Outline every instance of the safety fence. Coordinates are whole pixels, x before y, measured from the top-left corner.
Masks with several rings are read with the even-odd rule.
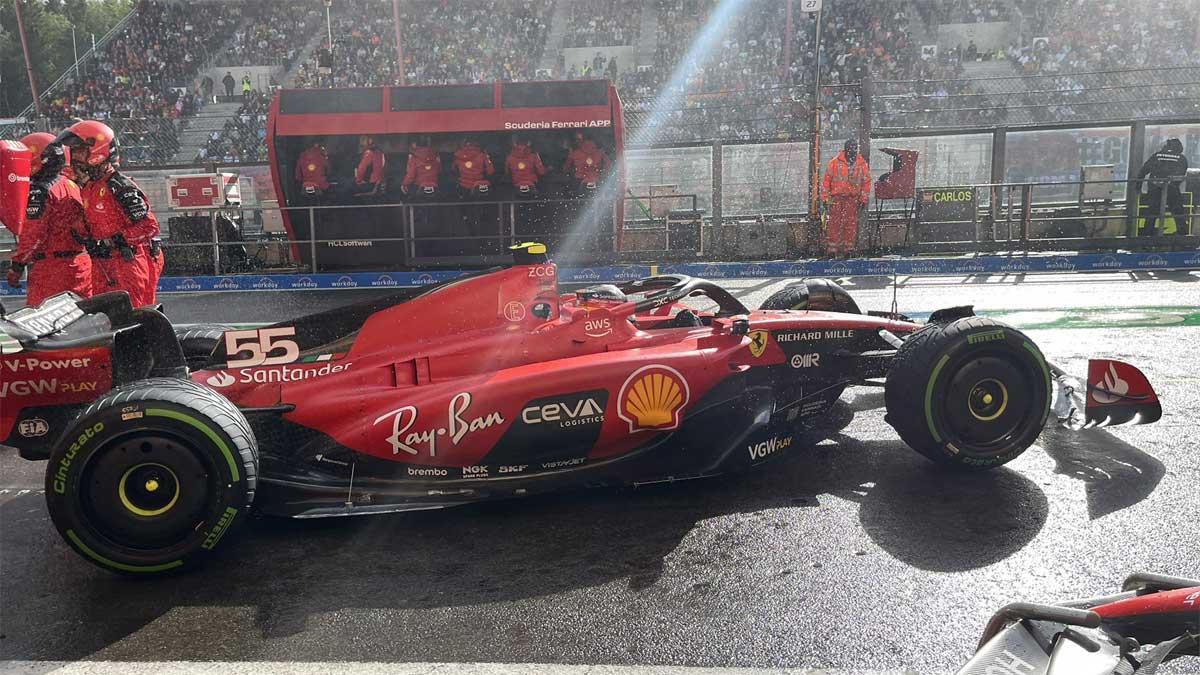
[[[629,281],[659,274],[680,274],[718,280],[818,277],[844,278],[853,277],[921,277],[995,275],[1005,278],[1044,273],[1117,272],[1161,273],[1176,270],[1200,270],[1200,251],[1179,252],[1040,255],[987,255],[934,258],[891,258],[836,260],[783,261],[752,263],[695,263],[616,265],[560,268],[557,275],[560,283],[581,285]],[[468,272],[463,269],[402,272],[373,272],[168,276],[160,279],[159,291],[167,293],[275,291],[364,290],[427,285],[456,278]],[[0,296],[21,296],[25,291],[0,285]]]
[[[1200,69],[1181,66],[1111,70],[1019,72],[1015,67],[1010,74],[990,77],[910,80],[879,80],[874,83],[873,102],[876,115],[873,131],[905,133],[917,129],[944,131],[992,126],[1012,129],[1052,124],[1093,124],[1135,119],[1149,122],[1193,118],[1200,112]]]

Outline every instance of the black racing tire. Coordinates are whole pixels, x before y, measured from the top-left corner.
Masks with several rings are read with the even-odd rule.
[[[201,369],[206,365],[213,351],[223,338],[224,333],[233,328],[218,324],[196,324],[187,326],[175,326],[175,333],[184,355],[188,368],[193,371]]]
[[[1051,382],[1048,366],[1038,347],[1023,333],[1000,322],[982,317],[969,317],[942,324],[930,324],[913,333],[899,349],[887,378],[885,389],[886,419],[904,441],[919,453],[940,464],[975,469],[987,469],[1003,465],[1020,455],[1038,438],[1048,416],[1051,399]]]
[[[849,294],[833,280],[821,278],[809,278],[790,283],[767,298],[759,307],[763,310],[814,310],[861,314],[861,310]]]
[[[759,307],[763,310],[802,310],[807,308],[808,298],[807,288],[804,281],[797,281],[791,283],[769,296]]]
[[[255,437],[245,417],[227,398],[190,380],[163,378],[144,380],[113,390],[84,410],[58,440],[50,456],[45,479],[49,515],[67,544],[87,560],[111,572],[144,577],[173,573],[197,566],[241,523],[253,502],[258,474],[258,457]]]

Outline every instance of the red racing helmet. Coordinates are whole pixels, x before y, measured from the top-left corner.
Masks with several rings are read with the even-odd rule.
[[[93,120],[85,120],[76,123],[64,130],[57,139],[66,147],[76,150],[76,161],[90,167],[97,167],[109,161],[115,161],[118,157],[118,144],[113,130],[106,124]]]
[[[54,135],[47,132],[33,132],[20,139],[20,142],[30,150],[31,156],[31,162],[30,171],[31,175],[38,173],[42,167],[42,161],[41,156],[46,147],[55,141]],[[69,154],[65,160],[69,164]]]

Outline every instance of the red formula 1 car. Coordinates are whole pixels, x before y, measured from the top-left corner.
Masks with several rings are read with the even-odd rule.
[[[149,575],[195,563],[217,544],[249,508],[297,518],[435,508],[572,487],[633,484],[703,477],[740,470],[797,450],[801,433],[816,428],[847,386],[885,386],[888,419],[906,443],[934,461],[974,468],[996,467],[1021,454],[1038,436],[1050,407],[1052,368],[1023,333],[960,308],[935,312],[926,326],[887,313],[864,314],[837,284],[817,278],[792,283],[752,312],[725,289],[700,279],[669,275],[559,294],[556,268],[541,245],[524,245],[512,266],[256,329],[176,332],[160,312],[130,309],[124,296],[111,294],[80,301],[64,295],[0,321],[3,333],[0,438],[30,460],[48,459],[46,486],[50,515],[65,539],[82,555],[108,569]],[[1093,378],[1087,416],[1095,422],[1155,421],[1160,413],[1156,396],[1136,367],[1106,360]]]
[[[1200,658],[1200,581],[1152,574],[1136,574],[1127,578],[1120,594],[1054,604],[1014,603],[1003,608],[993,616],[980,640],[977,652],[957,674],[969,675],[1153,675],[1163,663],[1188,656]]]

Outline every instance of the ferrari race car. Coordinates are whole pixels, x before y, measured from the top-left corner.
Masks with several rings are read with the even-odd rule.
[[[966,675],[1153,675],[1163,663],[1187,656],[1200,658],[1200,581],[1152,574],[1136,574],[1125,579],[1122,593],[1052,605],[1025,603],[1010,604],[996,613],[986,627],[975,655],[957,674]]]
[[[848,386],[883,387],[889,422],[908,445],[935,462],[982,470],[1000,465],[1021,454],[1039,435],[1051,406],[1053,368],[1025,334],[963,308],[939,310],[923,325],[886,312],[863,314],[845,290],[823,278],[793,282],[753,311],[716,283],[683,276],[662,276],[562,293],[544,246],[528,243],[515,252],[515,264],[260,328],[192,327],[176,330],[159,310],[131,308],[123,293],[81,300],[65,294],[0,320],[0,440],[31,460],[47,460],[46,492],[51,519],[71,547],[102,568],[134,574],[166,573],[201,561],[249,511],[303,518],[426,509],[583,486],[630,485],[705,477],[738,471],[798,450]],[[1135,367],[1115,361],[1094,361],[1085,410],[1089,423],[1153,422],[1160,416],[1159,400]]]

